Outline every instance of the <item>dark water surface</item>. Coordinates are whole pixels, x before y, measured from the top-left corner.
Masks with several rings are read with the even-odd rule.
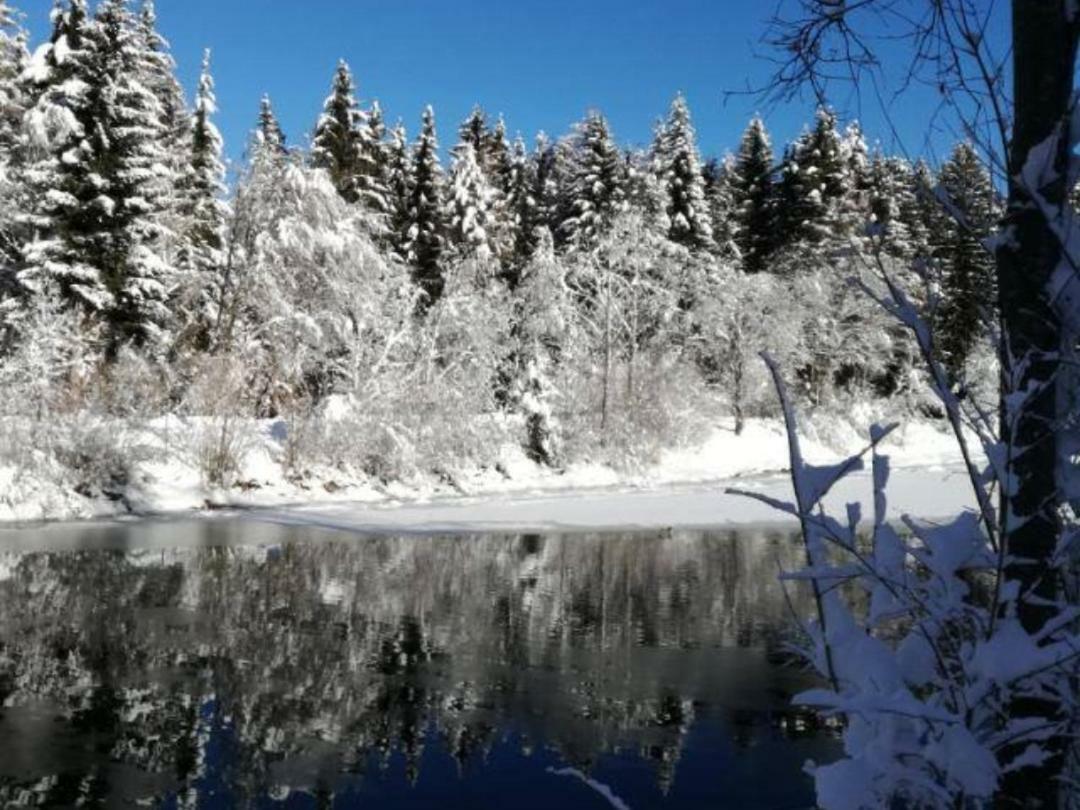
[[[788,700],[812,681],[784,662],[789,612],[777,578],[778,564],[795,563],[799,550],[788,536],[763,532],[376,538],[239,520],[0,531],[0,806],[221,808],[242,807],[604,809],[613,806],[581,778],[554,772],[570,767],[606,786],[629,808],[807,808],[814,804],[803,762],[835,755],[837,739]]]

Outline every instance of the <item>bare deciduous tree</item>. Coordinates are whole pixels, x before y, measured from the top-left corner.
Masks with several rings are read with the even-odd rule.
[[[1075,266],[1074,217],[1067,198],[1076,178],[1074,89],[1080,8],[1069,0],[872,0],[801,0],[782,4],[766,38],[776,55],[774,82],[766,91],[773,99],[788,99],[807,89],[823,104],[839,81],[854,85],[860,94],[868,91],[884,105],[890,66],[883,57],[882,38],[905,38],[910,48],[895,92],[902,93],[911,82],[929,82],[940,93],[941,107],[981,149],[1008,201],[996,238],[987,246],[995,255],[1001,324],[1000,501],[995,515],[1002,544],[1005,582],[1013,583],[1022,596],[1013,603],[1022,627],[1035,637],[1060,615],[1062,601],[1078,601],[1058,562],[1076,535],[1072,517],[1080,500],[1080,475],[1076,461],[1080,447],[1080,376],[1076,373],[1080,277]],[[1014,701],[1009,713],[1054,728],[1048,759],[1039,766],[1006,773],[1001,806],[1058,806],[1068,737],[1062,730],[1059,704],[1033,696]]]

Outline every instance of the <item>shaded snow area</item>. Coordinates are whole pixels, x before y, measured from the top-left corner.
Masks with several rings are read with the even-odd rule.
[[[134,512],[140,514],[181,513],[212,509],[257,509],[266,518],[374,531],[417,532],[623,527],[697,527],[769,522],[781,516],[760,504],[722,493],[726,485],[757,490],[790,500],[786,439],[779,421],[751,420],[741,436],[720,426],[701,445],[663,452],[653,465],[630,471],[580,461],[558,471],[531,463],[519,448],[507,444],[494,467],[452,470],[389,483],[342,469],[313,469],[301,477],[287,474],[283,465],[287,432],[280,421],[255,424],[233,486],[225,489],[206,486],[196,453],[184,451],[199,426],[174,418],[154,423],[139,433],[145,448],[123,488],[107,493],[80,494],[64,475],[49,476],[54,467],[0,467],[0,522],[107,517]],[[969,506],[969,495],[954,443],[938,424],[914,421],[894,434],[886,448],[895,470],[890,491],[892,513],[931,518],[949,515]],[[856,428],[835,419],[812,420],[805,430],[805,449],[809,462],[824,463],[861,449],[865,441]],[[869,479],[855,475],[836,492],[836,502],[869,498]]]

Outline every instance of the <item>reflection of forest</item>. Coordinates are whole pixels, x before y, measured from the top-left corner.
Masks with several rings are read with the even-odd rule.
[[[198,803],[198,792],[210,778],[227,781],[237,797],[273,796],[403,752],[414,776],[424,744],[441,744],[464,764],[485,751],[511,721],[523,745],[544,745],[583,768],[612,751],[635,751],[655,761],[661,786],[671,775],[698,706],[724,710],[739,744],[751,744],[755,726],[744,718],[770,714],[783,733],[799,734],[803,723],[784,704],[798,677],[774,666],[788,609],[776,576],[778,563],[792,564],[798,548],[782,537],[684,534],[669,536],[492,536],[430,539],[354,538],[267,525],[261,546],[200,547],[198,539],[180,550],[0,554],[0,803],[34,805],[177,795],[180,805]],[[222,527],[208,522],[203,530],[219,543]]]

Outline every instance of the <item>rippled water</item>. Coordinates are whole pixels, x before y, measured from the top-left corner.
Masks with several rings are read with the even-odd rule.
[[[178,807],[599,808],[611,805],[579,777],[556,772],[570,767],[603,784],[631,808],[796,808],[812,806],[811,786],[801,767],[808,758],[829,758],[837,749],[834,735],[788,704],[791,694],[811,684],[784,656],[788,608],[777,580],[778,565],[796,562],[798,547],[785,535],[755,532],[375,538],[247,521],[205,521],[0,533],[0,638],[0,806]],[[807,607],[796,591],[794,609]]]

